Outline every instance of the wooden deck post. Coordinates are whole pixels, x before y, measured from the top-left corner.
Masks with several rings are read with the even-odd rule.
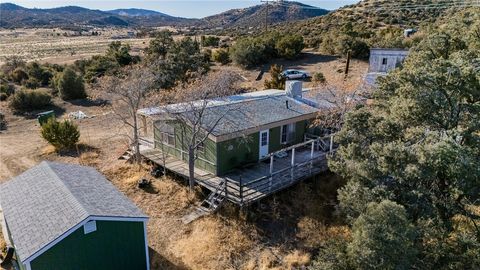
[[[225,199],[229,200],[228,199],[228,190],[227,192],[228,184],[228,177],[224,178],[225,180],[225,191],[224,189],[225,195]]]
[[[310,173],[311,175],[313,164],[313,159],[314,153],[315,141],[312,141],[311,147],[310,160]]]
[[[293,181],[294,180],[294,176],[295,162],[295,148],[292,148],[291,166],[291,177],[290,181]]]
[[[243,184],[242,177],[240,177],[239,180],[239,191],[240,201],[240,205],[243,205]]]
[[[332,152],[333,148],[333,135],[330,136],[330,141],[329,152]]]
[[[270,162],[269,175],[270,173],[269,182],[269,191],[271,191],[273,178],[272,173],[273,175],[273,167],[274,155],[271,155],[270,158]]]

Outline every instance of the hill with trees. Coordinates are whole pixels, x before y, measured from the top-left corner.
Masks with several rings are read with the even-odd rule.
[[[282,2],[277,2],[269,3],[268,6],[264,4],[241,9],[234,9],[215,15],[204,18],[201,25],[205,27],[215,28],[219,27],[226,28],[253,28],[264,29],[267,11],[268,13],[267,24],[273,24],[281,22],[290,22],[324,15],[328,13],[328,10],[307,5],[297,2],[284,1]]]
[[[23,27],[66,27],[74,25],[80,26],[83,25],[108,26],[154,26],[177,25],[186,25],[198,21],[193,19],[180,18],[153,11],[128,10],[118,10],[108,11],[95,10],[74,6],[70,6],[46,9],[28,8],[23,7],[10,3],[0,3],[1,16],[0,19],[0,27],[10,28]]]
[[[402,30],[410,28],[417,29],[424,25],[435,22],[440,17],[447,17],[459,10],[472,6],[478,6],[477,2],[469,0],[463,1],[428,0],[400,0],[396,1],[374,0],[365,0],[356,4],[343,7],[324,16],[314,18],[291,23],[278,24],[275,29],[279,31],[300,34],[304,37],[307,46],[320,49],[323,53],[341,55],[351,49],[361,57],[366,46],[373,47],[410,47],[415,40],[404,40]]]

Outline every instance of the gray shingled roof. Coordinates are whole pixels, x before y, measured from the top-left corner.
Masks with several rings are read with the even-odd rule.
[[[18,256],[24,261],[35,253],[90,216],[96,216],[118,218],[148,218],[142,212],[98,172],[94,168],[76,165],[51,162],[43,162],[0,186],[0,202],[10,235]]]
[[[259,127],[264,125],[318,112],[317,109],[299,101],[284,95],[274,95],[266,97],[244,101],[239,103],[235,103],[219,106],[214,106],[206,108],[202,124],[203,128],[209,130],[218,120],[221,116],[225,116],[220,121],[211,134],[217,136],[238,132],[252,128]],[[192,112],[184,112],[187,119]],[[289,107],[286,106],[286,101],[288,101]]]

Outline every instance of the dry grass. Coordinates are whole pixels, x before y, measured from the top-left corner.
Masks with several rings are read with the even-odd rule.
[[[3,234],[1,228],[0,230],[0,257],[3,257],[4,253],[5,255],[6,247],[6,242],[5,242]]]

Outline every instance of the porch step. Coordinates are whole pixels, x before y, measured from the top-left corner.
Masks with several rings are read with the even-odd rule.
[[[210,193],[208,197],[198,206],[195,207],[192,212],[182,217],[181,219],[184,224],[188,224],[201,217],[209,214],[213,213],[219,209],[223,203],[225,199],[225,191],[226,181],[222,181],[219,185],[215,191]]]

